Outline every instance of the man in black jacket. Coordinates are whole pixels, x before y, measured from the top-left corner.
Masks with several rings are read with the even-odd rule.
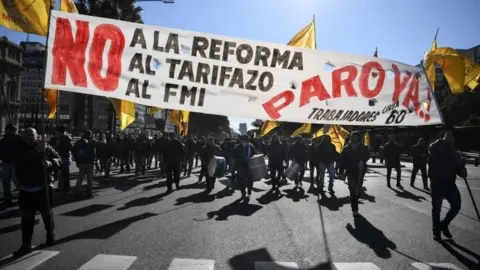
[[[307,151],[307,147],[304,142],[303,138],[300,136],[295,137],[295,142],[291,145],[290,152],[290,156],[294,162],[296,162],[299,166],[300,164],[300,170],[299,175],[295,182],[296,187],[301,186],[302,186],[302,183],[305,171],[305,165],[308,158]]]
[[[200,156],[202,164],[206,164],[207,167],[210,161],[215,155],[219,154],[220,150],[218,146],[214,144],[214,140],[212,137],[208,137],[206,145],[203,146],[200,151]],[[211,176],[206,172],[205,171],[206,181],[207,186],[205,191],[209,192],[214,189],[215,180],[216,180],[215,176]]]
[[[287,160],[287,155],[286,151],[284,147],[280,141],[278,135],[274,134],[272,137],[271,143],[266,147],[266,153],[268,156],[268,163],[270,172],[270,176],[272,181],[272,190],[278,190],[280,177],[282,176],[283,167],[283,163]]]
[[[246,196],[246,191],[248,191],[248,195],[251,195],[252,190],[253,186],[253,180],[249,168],[249,161],[257,152],[256,148],[250,143],[250,139],[248,135],[243,135],[241,144],[236,147],[235,154],[235,158],[238,172],[237,179],[239,183],[242,195],[242,198]]]
[[[188,172],[187,176],[190,177],[193,169],[194,156],[197,149],[197,142],[193,139],[191,135],[188,135],[186,141],[186,155],[188,168]]]
[[[52,172],[54,168],[58,167],[60,162],[60,157],[54,149],[43,141],[38,141],[37,131],[32,128],[27,128],[24,133],[24,137],[25,143],[20,146],[18,150],[18,155],[15,161],[15,167],[17,174],[17,178],[20,184],[19,199],[19,206],[21,213],[22,247],[14,253],[14,257],[21,257],[31,252],[31,242],[34,230],[35,216],[37,209],[40,213],[47,233],[46,242],[46,246],[54,244],[54,227],[53,216],[51,208],[52,200],[52,188],[51,184],[53,180]]]
[[[172,186],[174,180],[176,187],[177,190],[180,189],[179,180],[180,182],[180,176],[181,164],[184,148],[184,146],[182,142],[176,138],[175,133],[169,133],[169,139],[166,144],[164,155],[164,159],[167,178],[167,184],[168,192],[172,191]]]
[[[397,182],[396,186],[399,188],[402,188],[401,183],[401,165],[400,161],[401,151],[401,147],[395,140],[395,135],[391,134],[389,136],[389,142],[386,143],[383,149],[383,156],[384,156],[387,168],[387,186],[390,187],[390,182],[392,169],[396,169],[397,178]]]
[[[60,186],[64,194],[68,193],[70,190],[70,167],[72,160],[73,153],[74,149],[73,150],[72,139],[65,132],[65,128],[62,126],[57,127],[55,136],[50,140],[50,144],[61,157],[61,163],[59,169],[60,174],[61,178]]]
[[[338,154],[335,146],[331,141],[330,135],[324,135],[321,140],[323,141],[318,145],[317,150],[319,162],[319,167],[320,181],[319,185],[322,185],[318,188],[321,190],[323,189],[325,174],[325,170],[327,170],[329,177],[329,184],[328,188],[329,192],[333,192],[333,187],[334,183],[335,173],[334,163]]]
[[[457,175],[463,178],[467,177],[467,170],[459,155],[454,147],[454,139],[452,130],[447,129],[441,138],[430,145],[429,150],[429,158],[428,175],[431,181],[432,212],[433,234],[435,240],[441,241],[441,231],[448,239],[453,237],[449,230],[448,226],[460,211],[461,205],[461,197],[456,182]],[[440,220],[440,214],[444,197],[450,204],[450,208],[442,222]]]
[[[341,156],[340,164],[341,168],[340,171],[346,171],[346,173],[350,194],[350,201],[353,214],[354,218],[358,216],[358,202],[363,183],[363,176],[366,169],[366,163],[369,159],[370,155],[369,151],[367,147],[361,143],[361,137],[359,132],[353,132],[350,136],[350,141],[348,145],[343,149]]]
[[[5,128],[5,136],[0,141],[0,159],[2,162],[2,180],[4,196],[4,203],[7,208],[11,203],[11,183],[12,181],[15,185],[18,190],[18,183],[15,175],[14,162],[17,151],[17,146],[23,142],[20,136],[16,134],[16,129],[13,125],[9,124]]]
[[[411,154],[413,161],[413,166],[410,185],[414,188],[415,177],[420,169],[423,182],[423,186],[425,190],[429,190],[428,186],[427,167],[426,169],[428,152],[428,147],[423,138],[420,138],[417,144],[413,146],[411,150]]]

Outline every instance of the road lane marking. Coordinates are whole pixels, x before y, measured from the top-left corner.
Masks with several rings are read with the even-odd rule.
[[[20,269],[25,270],[29,270],[33,269],[51,258],[55,256],[60,253],[57,251],[51,251],[37,250],[39,251],[34,251],[22,257],[17,259],[13,259],[13,255],[10,255],[0,260],[0,269],[5,270],[18,270]],[[7,261],[11,260],[13,261],[4,265],[3,262],[8,262]]]
[[[136,256],[125,256],[113,255],[99,254],[94,257],[89,261],[80,267],[78,270],[93,270],[97,269],[106,270],[127,270],[133,263],[137,258]]]
[[[373,263],[363,262],[351,262],[349,263],[334,263],[335,268],[338,270],[380,270],[380,268],[374,264]]]
[[[412,266],[418,269],[423,270],[462,270],[464,269],[460,268],[453,264],[449,263],[428,263],[414,262],[416,263],[412,263]]]
[[[198,259],[178,258],[174,258],[171,263],[168,269],[169,270],[212,270],[214,269],[215,261],[213,260]]]
[[[281,270],[296,269],[300,269],[299,265],[295,262],[285,262],[259,261],[254,262],[255,270]]]

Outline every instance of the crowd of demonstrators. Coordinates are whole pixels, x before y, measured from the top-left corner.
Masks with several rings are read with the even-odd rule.
[[[93,179],[96,167],[106,183],[110,181],[112,167],[120,167],[118,174],[130,173],[133,167],[135,175],[145,174],[147,170],[159,168],[159,177],[166,177],[167,192],[172,192],[174,183],[177,190],[181,188],[180,179],[182,172],[184,176],[191,176],[194,167],[201,166],[198,178],[199,182],[206,178],[206,193],[211,192],[215,187],[216,177],[208,174],[208,164],[217,156],[225,157],[226,169],[230,174],[231,184],[239,187],[242,199],[251,195],[254,183],[249,163],[256,154],[262,154],[268,159],[268,169],[272,183],[272,191],[279,192],[280,183],[286,180],[286,170],[293,162],[297,165],[299,178],[295,179],[295,189],[301,189],[305,170],[310,169],[310,190],[317,189],[321,194],[325,190],[325,174],[329,175],[328,191],[334,193],[334,178],[345,176],[349,189],[351,206],[354,217],[359,215],[358,202],[362,194],[362,187],[367,168],[367,162],[370,158],[370,150],[363,144],[361,135],[358,131],[351,134],[342,152],[338,153],[328,134],[316,139],[306,139],[299,136],[294,138],[282,138],[275,134],[268,139],[257,140],[243,134],[239,140],[229,139],[219,142],[214,136],[202,137],[188,136],[182,137],[172,133],[157,134],[152,139],[140,133],[137,137],[126,133],[114,134],[102,133],[94,135],[87,130],[79,140],[73,141],[63,128],[59,127],[54,137],[47,143],[38,140],[37,132],[31,128],[25,130],[22,136],[17,134],[15,128],[10,125],[5,128],[5,135],[0,141],[0,159],[2,163],[2,179],[4,194],[4,204],[8,207],[11,203],[12,197],[10,185],[12,181],[19,191],[19,204],[22,214],[22,247],[15,255],[22,255],[31,250],[30,245],[33,232],[32,218],[37,210],[41,213],[47,233],[47,244],[54,243],[53,220],[51,213],[52,183],[58,181],[59,190],[66,194],[70,192],[70,165],[75,162],[79,171],[73,194],[81,197],[82,181],[87,178],[86,197],[93,197]],[[417,173],[421,171],[424,189],[429,190],[427,179],[429,176],[432,199],[432,217],[434,238],[439,240],[441,231],[447,237],[452,237],[447,227],[460,210],[461,198],[455,183],[456,176],[466,177],[467,173],[464,164],[454,149],[452,131],[447,129],[439,139],[428,146],[422,138],[412,147],[413,167],[410,183],[413,187]],[[397,170],[397,187],[401,189],[400,158],[402,147],[395,140],[395,135],[390,135],[388,141],[383,148],[382,155],[386,162],[387,172],[387,186],[390,187],[391,169]],[[451,207],[444,220],[440,221],[441,204],[444,198],[448,200]]]

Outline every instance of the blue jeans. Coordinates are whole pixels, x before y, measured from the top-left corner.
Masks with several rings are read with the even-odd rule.
[[[319,178],[319,185],[322,186],[324,185],[325,173],[325,171],[326,169],[329,175],[329,185],[332,185],[333,187],[335,176],[335,171],[333,163],[329,164],[326,165],[321,163],[318,168]]]
[[[15,173],[14,165],[10,164],[2,163],[2,182],[4,194],[4,202],[10,202],[11,200],[12,193],[11,192],[11,185],[10,181],[12,181],[17,189],[18,189],[18,183],[16,178]]]
[[[112,159],[111,157],[102,157],[101,159],[100,157],[100,162],[101,166],[104,171],[104,178],[109,178],[110,174],[111,165]]]

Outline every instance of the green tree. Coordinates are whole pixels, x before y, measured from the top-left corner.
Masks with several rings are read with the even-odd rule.
[[[77,9],[80,14],[113,19],[139,23],[143,23],[142,14],[143,9],[136,5],[136,0],[77,0],[75,2]],[[93,111],[93,96],[75,93],[74,98],[74,106],[75,110],[74,119],[74,126],[77,131],[84,130],[85,115],[87,115],[88,124],[87,125],[89,129],[93,129],[93,118],[94,120]],[[109,119],[110,124],[114,119]],[[85,112],[85,107],[87,107],[87,112]],[[84,105],[87,101],[87,106]]]

